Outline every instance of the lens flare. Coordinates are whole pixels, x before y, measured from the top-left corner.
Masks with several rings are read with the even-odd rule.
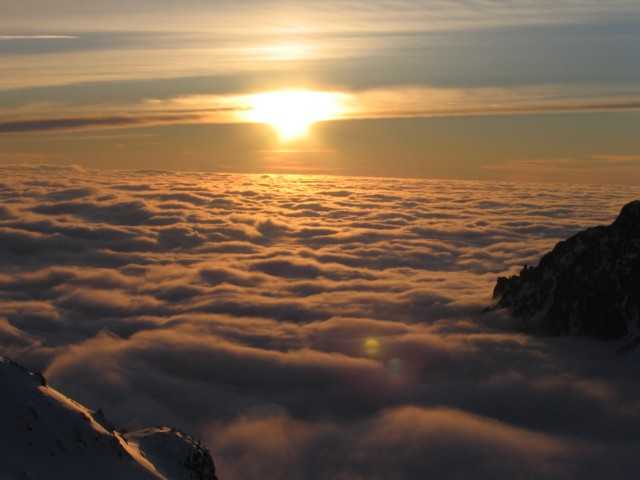
[[[375,338],[367,338],[364,343],[364,349],[367,355],[372,356],[374,356],[378,354],[380,350],[380,341]]]

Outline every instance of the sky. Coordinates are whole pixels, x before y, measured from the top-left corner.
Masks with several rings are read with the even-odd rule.
[[[640,180],[640,142],[638,134],[640,95],[640,5],[634,1],[558,0],[500,2],[485,0],[296,1],[150,1],[3,0],[0,22],[0,163],[7,164],[77,165],[86,168],[356,175],[363,176],[482,179],[546,182],[637,184]]]

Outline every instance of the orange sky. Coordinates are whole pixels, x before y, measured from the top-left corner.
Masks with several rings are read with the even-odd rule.
[[[518,1],[508,7],[493,2],[477,8],[472,0],[432,2],[404,0],[396,2],[288,2],[284,1],[216,2],[216,7],[192,0],[181,3],[180,9],[144,0],[105,2],[59,1],[30,0],[10,5],[0,21],[0,114],[0,163],[73,163],[98,168],[220,169],[232,171],[307,172],[393,176],[534,179],[543,181],[633,183],[640,179],[640,146],[637,135],[640,69],[637,55],[640,9],[634,2]],[[306,97],[275,93],[282,92],[306,91]]]

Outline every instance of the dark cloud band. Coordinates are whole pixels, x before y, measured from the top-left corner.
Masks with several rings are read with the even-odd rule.
[[[183,123],[196,122],[202,119],[202,115],[198,114],[182,114],[178,115],[146,116],[129,116],[93,117],[60,118],[40,119],[6,122],[0,123],[0,134],[69,130],[79,130],[95,128],[113,128],[136,127],[170,123]]]

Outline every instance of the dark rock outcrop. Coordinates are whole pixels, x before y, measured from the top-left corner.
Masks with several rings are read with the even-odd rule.
[[[618,218],[609,226],[601,226],[587,229],[556,245],[552,251],[543,256],[537,267],[524,267],[518,276],[498,278],[493,294],[497,302],[492,308],[508,308],[514,317],[522,321],[522,326],[526,331],[550,335],[575,335],[590,336],[602,339],[614,339],[626,336],[637,337],[640,332],[640,199],[624,206]]]

